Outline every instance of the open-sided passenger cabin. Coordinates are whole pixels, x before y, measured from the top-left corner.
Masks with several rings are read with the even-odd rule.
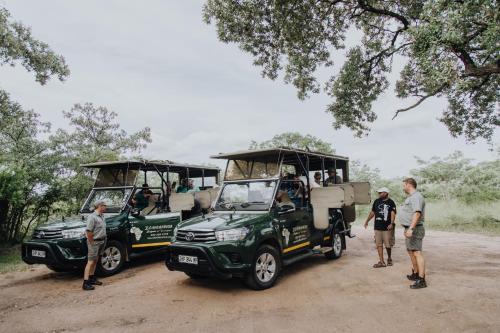
[[[139,211],[141,215],[153,215],[163,212],[190,212],[197,209],[208,209],[216,198],[218,191],[219,174],[220,170],[216,167],[181,164],[164,160],[144,161],[138,160],[99,162],[81,165],[86,168],[99,169],[92,192],[84,205],[91,207],[91,202],[103,198],[109,202],[108,211],[118,210],[123,208],[127,204],[133,207],[133,199],[139,191],[151,190],[152,194],[149,198],[149,205]],[[195,187],[185,193],[176,193],[176,184],[179,185],[183,179],[192,180]],[[114,194],[117,189],[122,190],[122,195],[116,195],[116,199],[104,192],[113,190]],[[142,184],[149,184],[148,188],[144,188]]]
[[[302,182],[303,192],[295,197],[290,198],[296,207],[313,207],[314,225],[316,229],[322,230],[328,227],[331,209],[341,209],[346,223],[355,222],[355,204],[370,204],[370,186],[368,182],[349,182],[349,158],[342,156],[281,147],[265,149],[241,151],[232,153],[220,154],[210,157],[218,159],[227,159],[227,165],[223,181],[230,181],[258,179],[280,179],[280,189],[298,188],[297,182]],[[336,174],[341,177],[341,181],[331,184],[327,183],[327,170],[336,170]],[[321,172],[321,180],[318,188],[312,185],[314,172]]]

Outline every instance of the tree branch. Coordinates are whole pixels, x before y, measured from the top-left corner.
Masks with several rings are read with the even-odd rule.
[[[434,96],[443,91],[443,89],[447,87],[448,86],[447,82],[446,84],[442,84],[439,88],[432,92],[428,94],[421,97],[417,102],[413,104],[408,107],[402,109],[398,109],[392,119],[393,120],[397,117],[399,113],[408,111],[418,106],[424,101],[428,98]]]
[[[406,29],[410,24],[407,18],[400,14],[384,9],[376,8],[366,3],[366,1],[362,0],[358,0],[358,5],[365,11],[377,14],[384,15],[391,17],[392,17],[398,20],[403,24]]]

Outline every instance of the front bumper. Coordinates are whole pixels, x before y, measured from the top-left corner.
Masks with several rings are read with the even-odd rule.
[[[86,262],[86,258],[87,248],[85,239],[81,240],[57,240],[45,241],[31,240],[23,242],[22,247],[22,260],[28,264],[43,264],[61,268],[75,268],[82,267]],[[32,250],[45,251],[45,257],[32,256]]]
[[[226,279],[233,277],[242,277],[250,268],[251,264],[245,262],[245,256],[240,255],[238,246],[230,245],[225,245],[215,246],[203,243],[191,244],[186,242],[172,243],[167,249],[166,258],[165,262],[168,269],[172,271],[181,271],[189,273],[219,278]],[[177,260],[179,255],[197,256],[198,260],[198,265],[181,263]]]

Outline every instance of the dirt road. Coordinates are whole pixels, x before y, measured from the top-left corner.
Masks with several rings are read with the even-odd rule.
[[[167,271],[160,258],[137,261],[120,274],[103,280],[105,285],[90,293],[81,290],[81,281],[78,276],[52,273],[42,266],[29,271],[0,275],[0,332],[251,332],[410,332],[500,332],[500,237],[493,237],[428,231],[424,244],[428,265],[428,289],[410,290],[406,277],[409,267],[400,230],[394,254],[395,263],[393,267],[374,269],[370,267],[376,261],[371,232],[357,228],[358,238],[348,240],[348,250],[338,261],[328,261],[319,255],[286,268],[275,288],[259,292],[246,289],[240,281],[191,280],[182,273]]]

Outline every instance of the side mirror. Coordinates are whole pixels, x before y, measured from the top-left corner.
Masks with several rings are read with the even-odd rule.
[[[295,206],[291,205],[284,204],[286,205],[278,206],[277,207],[277,211],[278,215],[280,215],[290,213],[295,211]]]

